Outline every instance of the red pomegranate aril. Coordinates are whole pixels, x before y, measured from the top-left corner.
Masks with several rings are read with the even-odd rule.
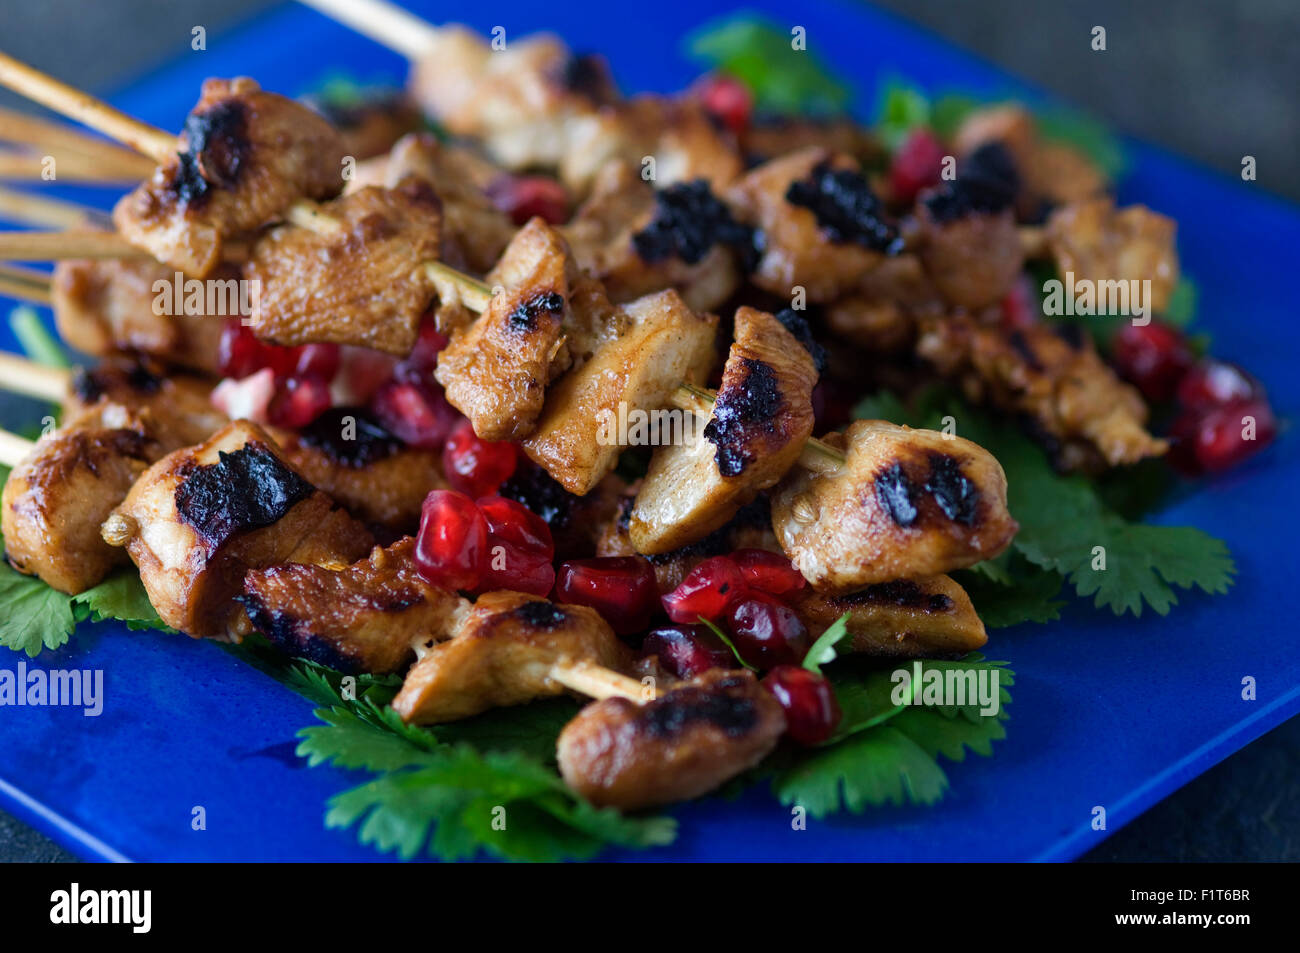
[[[488,551],[484,572],[476,589],[483,592],[504,589],[548,597],[554,588],[556,580],[556,571],[551,557],[543,553],[524,550],[490,534],[487,545]]]
[[[394,380],[379,389],[371,401],[370,408],[388,430],[410,446],[432,450],[441,448],[460,415],[449,405],[436,385]]]
[[[518,455],[515,446],[508,442],[492,442],[483,440],[476,435],[469,419],[462,419],[452,430],[445,443],[442,458],[444,475],[452,487],[476,498],[494,494],[513,473],[518,462]]]
[[[308,425],[332,405],[329,383],[320,379],[291,377],[281,383],[275,395],[270,402],[267,413],[269,421],[274,425],[291,429],[300,429]]]
[[[729,613],[728,626],[737,651],[746,662],[760,669],[768,669],[781,665],[796,665],[801,661],[809,646],[807,629],[792,609],[773,597],[752,593],[748,598],[733,605]]]
[[[340,345],[332,343],[313,343],[298,349],[294,372],[294,376],[300,378],[308,378],[329,383],[333,380],[339,369],[341,362]]]
[[[394,369],[394,375],[400,379],[421,382],[426,382],[437,365],[439,353],[448,345],[448,338],[437,329],[436,320],[432,315],[427,315],[422,319],[416,343],[409,355],[400,361]]]
[[[555,590],[557,601],[587,606],[596,609],[619,635],[633,634],[646,628],[657,607],[658,590],[653,568],[647,559],[637,556],[601,557],[562,562],[557,574]]]
[[[1148,400],[1163,401],[1172,397],[1182,377],[1193,365],[1193,357],[1184,336],[1177,328],[1153,320],[1142,326],[1126,323],[1115,337],[1112,349],[1112,361],[1122,377],[1134,384]]]
[[[1264,392],[1262,386],[1258,380],[1238,365],[1214,359],[1204,359],[1184,375],[1177,388],[1177,399],[1183,410],[1200,411],[1236,401],[1262,397]]]
[[[300,349],[278,346],[261,341],[239,318],[232,318],[224,325],[218,344],[218,366],[223,377],[242,379],[264,368],[270,368],[277,377],[287,377],[294,372]]]
[[[754,98],[748,87],[738,79],[724,74],[709,74],[695,84],[693,93],[705,110],[738,136],[744,133],[750,123],[754,106]]]
[[[662,667],[671,675],[685,679],[694,677],[710,669],[738,667],[732,652],[716,635],[703,625],[676,625],[657,628],[648,633],[642,645],[642,653],[646,656],[656,655]]]
[[[673,591],[663,596],[661,602],[671,621],[689,624],[698,622],[702,618],[713,623],[723,617],[733,602],[747,593],[744,577],[736,563],[728,556],[713,556],[696,566]]]
[[[542,176],[505,176],[493,182],[488,189],[489,196],[495,206],[510,216],[515,225],[523,226],[534,216],[539,216],[551,225],[562,224],[568,220],[569,197],[563,185],[553,179]]]
[[[804,745],[815,745],[825,741],[831,736],[841,719],[841,712],[830,683],[823,677],[801,667],[787,665],[774,668],[761,682],[781,705],[786,717],[788,735],[795,741]]]
[[[392,356],[366,348],[345,345],[340,348],[341,366],[332,383],[336,406],[359,406],[368,404],[377,392],[392,379],[397,362]]]
[[[1001,302],[1001,324],[1004,329],[1009,331],[1027,328],[1037,323],[1041,305],[1037,295],[1028,277],[1023,275],[1013,283],[1010,290]]]
[[[901,203],[911,204],[922,189],[939,184],[945,154],[944,147],[935,135],[927,128],[916,128],[911,131],[893,157],[889,172],[890,185],[895,199]]]
[[[499,496],[489,496],[478,499],[477,504],[487,522],[490,536],[504,541],[524,552],[543,555],[549,560],[554,556],[555,548],[550,528],[542,518],[517,501]]]
[[[486,568],[488,537],[486,521],[473,500],[463,494],[449,490],[430,491],[423,504],[420,525],[413,556],[418,572],[431,583],[452,590],[473,590],[479,586]]]
[[[760,549],[740,549],[730,555],[740,570],[749,588],[778,597],[783,597],[797,593],[805,588],[807,584],[803,576],[784,555]]]
[[[1271,443],[1277,432],[1276,419],[1268,402],[1263,397],[1233,402],[1201,412],[1187,411],[1172,425],[1170,434],[1174,441],[1169,461],[1186,474],[1220,473],[1240,463]],[[1253,418],[1253,437],[1247,435],[1250,428],[1247,417]]]

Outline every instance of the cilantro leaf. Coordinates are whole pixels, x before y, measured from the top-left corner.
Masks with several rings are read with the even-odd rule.
[[[820,635],[806,653],[803,663],[804,668],[818,675],[822,675],[822,667],[837,659],[836,644],[848,635],[847,624],[851,614],[846,612]]]
[[[851,90],[831,72],[811,50],[794,48],[792,30],[766,18],[740,13],[708,23],[687,37],[687,50],[691,57],[744,82],[753,94],[758,109],[782,113],[808,113],[829,114],[841,112],[850,104]]]
[[[955,576],[971,598],[979,617],[987,628],[1002,628],[1027,622],[1045,623],[1057,620],[1065,603],[1058,598],[1063,582],[1059,574],[1017,559],[1006,572],[1005,578],[997,578],[972,571],[958,572]]]
[[[918,89],[897,79],[892,79],[882,87],[875,113],[874,131],[891,152],[896,152],[913,129],[930,126],[932,118],[931,103],[927,96]]]
[[[122,622],[131,630],[148,630],[174,631],[164,624],[151,604],[138,574],[129,568],[114,574],[103,582],[71,598],[74,613],[79,621],[88,618],[92,621],[116,620]]]
[[[739,664],[744,668],[754,672],[759,671],[756,667],[747,662],[729,637],[723,631],[720,627],[702,616],[697,616],[698,622],[706,627],[729,649]]]
[[[37,578],[20,574],[5,563],[0,563],[0,603],[4,608],[0,621],[0,646],[35,657],[45,648],[54,649],[66,643],[76,624],[69,596],[48,586]]]
[[[20,306],[10,312],[9,321],[11,329],[23,352],[35,362],[51,367],[66,368],[71,366],[66,351],[32,307]]]

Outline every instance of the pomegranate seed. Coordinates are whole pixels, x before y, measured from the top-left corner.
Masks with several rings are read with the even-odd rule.
[[[734,561],[728,556],[716,556],[705,560],[693,569],[673,591],[662,597],[662,605],[671,620],[681,623],[695,623],[701,618],[715,622],[725,614],[729,606],[738,598],[742,598],[747,592],[743,575]]]
[[[460,415],[449,405],[436,385],[404,382],[394,380],[377,391],[369,406],[385,428],[409,445],[424,449],[437,449],[442,446]]]
[[[1203,411],[1185,411],[1170,429],[1174,444],[1169,459],[1177,468],[1190,475],[1224,472],[1266,447],[1277,435],[1277,423],[1270,406],[1263,397],[1232,402]],[[1254,418],[1253,439],[1246,436],[1247,417]]]
[[[753,113],[754,101],[752,93],[744,83],[733,77],[723,74],[711,74],[702,78],[694,86],[693,93],[704,109],[739,137],[748,127]]]
[[[223,328],[218,347],[218,363],[222,376],[241,379],[265,368],[270,368],[277,377],[286,377],[292,374],[297,364],[300,348],[289,348],[266,343],[257,338],[249,327],[245,326],[239,318],[231,318]]]
[[[477,504],[487,523],[489,556],[481,589],[508,589],[544,596],[549,594],[554,586],[556,576],[553,564],[554,546],[549,528],[543,520],[518,502],[498,496],[480,498]]]
[[[643,642],[642,651],[645,656],[655,655],[664,669],[674,676],[683,679],[691,678],[713,668],[735,668],[736,663],[732,652],[716,635],[703,625],[678,625],[658,628],[650,632]]]
[[[1041,303],[1027,275],[1021,275],[1013,284],[1011,289],[1001,302],[1001,324],[1004,329],[1010,331],[1029,327],[1037,323],[1041,308]]]
[[[608,622],[617,634],[626,635],[645,630],[657,607],[658,591],[653,568],[647,559],[636,556],[595,558],[566,561],[560,566],[556,583],[556,598],[561,601],[595,608]]]
[[[806,580],[786,556],[761,549],[741,549],[732,553],[731,558],[740,569],[747,585],[752,589],[778,597],[782,597],[799,592],[807,586]]]
[[[787,606],[770,596],[754,594],[732,606],[729,613],[729,628],[738,652],[749,664],[761,669],[768,669],[780,665],[798,665],[810,645],[806,628],[796,614]]]
[[[487,521],[490,536],[499,539],[524,552],[544,555],[548,560],[554,557],[555,548],[550,528],[542,518],[517,501],[500,496],[488,496],[478,500],[477,505]]]
[[[276,392],[275,377],[270,368],[264,368],[241,379],[225,378],[213,390],[210,399],[213,406],[232,419],[245,419],[260,423],[268,422],[268,407]]]
[[[269,421],[274,425],[291,429],[300,429],[305,427],[331,406],[331,397],[328,383],[319,379],[291,377],[283,381],[269,405],[267,413]]]
[[[488,188],[488,195],[496,207],[510,216],[515,225],[523,226],[536,215],[552,225],[562,224],[568,220],[569,197],[566,190],[558,181],[542,176],[504,176],[494,181]]]
[[[383,385],[389,382],[393,375],[396,362],[392,356],[366,348],[345,345],[340,348],[341,367],[333,382],[336,406],[359,406],[368,404]]]
[[[478,587],[486,568],[488,533],[486,521],[473,500],[463,494],[449,490],[435,490],[430,492],[423,503],[419,530],[413,556],[417,569],[429,582],[450,590],[472,590]]]
[[[892,158],[889,173],[891,189],[897,201],[906,204],[912,204],[921,190],[939,184],[945,152],[943,146],[938,139],[928,128],[918,128],[912,130]]]
[[[761,682],[781,705],[786,717],[788,736],[802,745],[815,745],[827,740],[841,720],[841,712],[830,684],[824,677],[801,667],[785,665],[773,669]]]
[[[340,345],[331,343],[317,343],[304,346],[299,350],[293,376],[300,378],[309,378],[329,384],[340,369],[341,359]]]
[[[550,557],[521,550],[503,541],[489,537],[487,558],[484,573],[476,590],[482,592],[503,589],[547,597],[554,588],[556,581],[556,571]]]
[[[400,379],[417,382],[426,382],[437,365],[439,353],[449,344],[447,337],[437,330],[436,321],[432,315],[427,315],[422,319],[416,344],[409,355],[397,364],[393,374]]]
[[[1161,401],[1171,398],[1181,378],[1192,367],[1193,357],[1181,332],[1176,328],[1153,320],[1145,326],[1126,324],[1115,337],[1112,349],[1112,361],[1121,375],[1135,385],[1148,400]]]
[[[1183,376],[1177,388],[1177,399],[1184,410],[1201,411],[1233,402],[1264,396],[1263,387],[1257,379],[1238,365],[1213,359],[1204,359]]]
[[[514,445],[508,442],[491,442],[480,439],[475,433],[469,420],[463,418],[452,430],[445,443],[442,459],[445,476],[452,487],[475,497],[480,497],[495,494],[499,488],[513,473],[519,459]]]

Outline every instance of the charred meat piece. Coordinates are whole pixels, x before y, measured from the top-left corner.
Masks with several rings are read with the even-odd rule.
[[[450,266],[482,274],[492,268],[517,230],[509,217],[492,203],[490,191],[506,174],[500,169],[463,146],[440,142],[430,133],[410,134],[399,140],[385,160],[381,181],[372,183],[394,188],[409,174],[429,183],[440,200],[442,209],[442,246],[440,258]]]
[[[154,285],[161,281],[170,286],[185,279],[172,268],[154,261],[142,260],[64,260],[55,265],[52,284],[53,311],[60,335],[71,347],[95,357],[131,352],[145,354],[188,369],[211,374],[218,373],[218,346],[224,316],[240,314],[238,272],[219,268],[203,286],[201,298],[184,298],[203,307],[195,313],[187,304],[174,314],[156,312],[154,306],[159,297]]]
[[[304,103],[318,113],[340,133],[344,154],[361,161],[388,153],[403,136],[417,131],[423,126],[423,118],[415,104],[400,90],[379,88],[370,90],[348,91],[346,95],[332,95],[328,92],[303,98]]]
[[[778,703],[749,672],[712,670],[643,705],[624,698],[611,698],[588,705],[563,730],[557,744],[557,757],[564,780],[571,788],[596,805],[631,810],[691,799],[713,790],[759,762],[773,750],[785,729],[785,717]]]
[[[491,708],[522,704],[536,699],[563,694],[567,689],[550,675],[556,664],[585,661],[618,671],[628,667],[629,653],[598,613],[587,607],[557,604],[523,593],[501,591],[483,594],[460,619],[450,639],[432,646],[408,673],[402,688],[391,704],[407,723],[433,724],[466,718]]]
[[[1123,294],[1131,282],[1150,280],[1149,299],[1142,302],[1148,313],[1164,311],[1179,276],[1179,264],[1175,247],[1176,222],[1141,205],[1116,209],[1112,198],[1099,197],[1062,207],[1053,213],[1047,224],[1048,244],[1060,275],[1073,274],[1075,282],[1090,281],[1100,295],[1104,289],[1115,288],[1122,296],[1121,301],[1131,300],[1131,294]],[[1137,312],[1136,302],[1131,302],[1129,310]]]
[[[901,244],[853,159],[811,147],[765,163],[745,174],[727,194],[740,219],[761,231],[761,257],[750,279],[762,290],[787,298],[796,285],[805,288],[809,302],[829,302],[852,288],[888,254],[896,253]]]
[[[244,578],[241,601],[254,627],[290,655],[306,658],[343,672],[384,674],[402,670],[414,656],[414,644],[444,638],[456,614],[469,608],[469,603],[454,593],[429,585],[417,571],[411,557],[415,542],[409,536],[387,548],[376,547],[366,558],[342,568],[292,563],[251,570]]]
[[[446,487],[439,452],[407,446],[385,429],[367,409],[358,407],[334,407],[297,433],[274,432],[286,460],[305,478],[347,509],[350,514],[389,537],[415,532],[423,502],[429,491]]]
[[[516,236],[486,282],[503,290],[493,295],[485,312],[467,329],[454,334],[448,346],[440,353],[435,376],[445,389],[448,401],[470,419],[479,438],[492,441],[519,440],[531,433],[543,406],[547,384],[568,366],[561,362],[562,328],[568,319],[570,279],[576,275],[563,239],[540,218],[534,218]]]
[[[961,656],[982,646],[987,640],[985,629],[964,589],[948,575],[939,575],[875,584],[845,595],[831,596],[810,589],[793,607],[808,629],[810,637],[816,638],[847,612],[848,638],[839,643],[838,650],[874,656],[911,657]]]
[[[622,302],[669,287],[676,289],[694,311],[717,308],[735,292],[741,278],[736,264],[754,255],[753,230],[735,222],[730,212],[702,182],[677,184],[656,192],[629,163],[609,162],[596,174],[590,195],[562,229],[581,268],[603,282],[612,300]]]
[[[71,419],[106,403],[128,406],[138,416],[159,448],[159,454],[201,442],[228,422],[227,417],[211,405],[211,381],[183,374],[165,374],[165,368],[155,362],[141,362],[116,360],[102,363],[91,369],[81,368],[73,373],[69,395],[64,404],[64,417]]]
[[[1006,508],[1006,476],[997,460],[976,444],[952,435],[904,427],[881,421],[857,421],[843,434],[828,435],[824,441],[844,451],[847,462],[830,473],[794,469],[772,494],[773,525],[784,551],[813,586],[822,592],[845,593],[872,584],[939,574],[995,556],[1008,546],[1018,527]]]
[[[1146,432],[1147,408],[1138,391],[1120,380],[1095,352],[1089,335],[1037,325],[1015,330],[982,324],[966,315],[923,320],[916,351],[943,375],[960,383],[966,395],[1029,420],[1034,434],[1045,442],[1061,468],[1090,470],[1131,463],[1163,453],[1167,444]]]
[[[669,397],[681,382],[701,382],[713,361],[717,316],[694,314],[674,291],[666,291],[630,302],[617,316],[618,324],[587,361],[550,385],[536,430],[522,444],[529,457],[572,493],[585,496],[612,469],[629,436],[619,424],[635,413],[648,413],[668,406]]]
[[[249,421],[235,421],[200,445],[175,451],[157,462],[138,479],[125,499],[104,522],[101,534],[110,545],[124,546],[138,568],[150,600],[165,623],[192,636],[239,639],[249,631],[247,617],[234,601],[247,570],[290,562],[346,564],[362,557],[374,543],[366,529],[291,467],[269,435]]]
[[[321,207],[322,211],[338,220],[340,229],[323,233],[289,225],[272,230],[258,242],[245,272],[248,279],[260,282],[261,295],[252,317],[252,329],[261,339],[288,346],[319,342],[333,342],[367,347],[403,357],[414,347],[420,321],[436,291],[421,265],[437,258],[440,247],[440,205],[429,185],[411,177],[394,189],[365,188]]]
[[[253,231],[281,216],[295,201],[331,199],[343,188],[343,140],[330,124],[307,107],[263,90],[248,77],[231,80],[209,79],[204,83],[200,100],[188,117],[175,155],[157,168],[153,177],[118,202],[112,218],[122,236],[161,261],[198,279],[209,276],[221,260],[224,241]]]
[[[13,469],[3,489],[3,536],[7,560],[20,572],[37,576],[54,588],[73,595],[97,584],[116,566],[126,562],[125,553],[106,544],[100,536],[99,525],[127,494],[132,485],[159,453],[158,446],[139,417],[123,405],[103,402],[71,418],[65,426],[39,439],[29,456]]]
[[[781,479],[798,458],[813,428],[814,418],[811,396],[818,376],[814,361],[798,339],[770,314],[744,306],[735,315],[735,336],[710,418],[703,428],[693,427],[682,443],[657,448],[630,516],[629,534],[634,547],[641,553],[666,553],[701,539],[730,520],[741,506]]]

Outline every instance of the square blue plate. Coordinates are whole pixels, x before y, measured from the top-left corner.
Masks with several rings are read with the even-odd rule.
[[[994,632],[988,655],[1009,660],[1018,673],[1007,738],[992,757],[949,766],[951,794],[936,808],[884,810],[791,831],[788,812],[760,791],[733,803],[706,801],[681,807],[681,838],[669,849],[613,857],[667,861],[728,859],[1059,860],[1077,857],[1107,835],[1091,828],[1093,806],[1104,806],[1112,830],[1300,709],[1300,656],[1279,596],[1296,587],[1290,576],[1298,530],[1295,439],[1284,432],[1277,448],[1163,513],[1162,522],[1196,525],[1227,540],[1241,570],[1237,584],[1225,598],[1187,594],[1169,616],[1117,619],[1076,604],[1061,623]],[[293,754],[295,731],[313,722],[309,703],[212,645],[102,625],[80,629],[68,646],[27,665],[104,670],[106,703],[99,718],[60,708],[0,708],[0,803],[85,858],[111,860],[375,860],[382,856],[322,824],[325,799],[358,779],[330,768],[307,769]],[[1294,207],[1150,147],[1134,144],[1121,199],[1146,204],[1177,219],[1184,270],[1200,284],[1200,319],[1216,336],[1216,353],[1247,365],[1266,382],[1280,415],[1291,417],[1300,394],[1293,292],[1300,215]],[[184,37],[175,61],[113,98],[117,105],[165,128],[178,128],[206,76],[247,74],[279,93],[299,94],[339,70],[364,80],[404,78],[401,59],[305,8],[290,3],[192,53]],[[504,24],[510,37],[553,28],[575,48],[605,52],[627,90],[672,90],[692,80],[696,70],[682,58],[681,36],[721,11],[697,0],[659,0],[641,16],[587,1],[543,9],[520,0],[496,0],[490,10],[406,0],[408,7],[434,21],[467,19],[481,31]],[[1000,71],[895,18],[850,3],[795,4],[757,0],[751,7],[806,28],[810,47],[856,84],[859,103],[870,104],[881,78],[900,74],[935,92],[955,87],[981,95],[1043,98]],[[1242,700],[1242,680],[1251,675],[1259,686],[1256,700]],[[195,806],[206,809],[207,830],[190,829]],[[1,652],[0,667],[16,669],[21,656]]]

